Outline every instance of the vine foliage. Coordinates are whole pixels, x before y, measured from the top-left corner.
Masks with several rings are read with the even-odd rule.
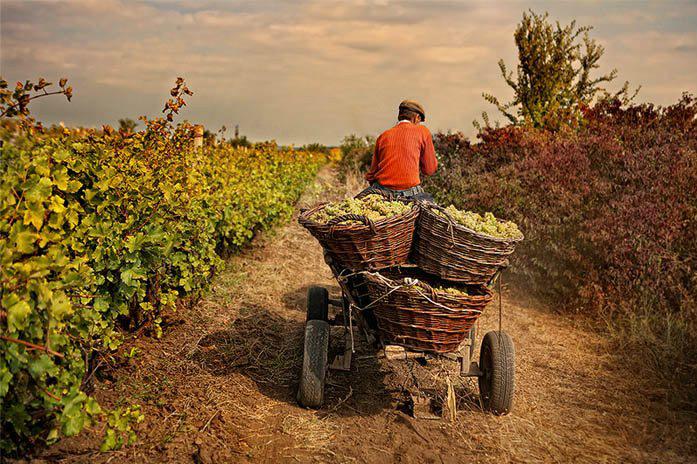
[[[0,127],[0,244],[0,415],[2,429],[0,452],[18,453],[37,443],[75,434],[96,420],[106,425],[103,449],[112,449],[134,440],[133,429],[142,417],[136,406],[119,411],[104,412],[83,382],[101,358],[111,356],[122,342],[124,330],[140,329],[159,337],[162,312],[174,310],[179,298],[195,297],[207,288],[209,277],[223,265],[220,253],[241,247],[258,231],[288,217],[298,196],[325,159],[324,155],[278,148],[275,143],[259,144],[251,148],[236,148],[226,143],[197,150],[192,145],[193,125],[186,123],[172,124],[174,117],[185,104],[184,97],[193,94],[179,78],[160,118],[141,118],[145,129],[135,132],[131,128],[71,129],[56,127],[45,129],[33,122],[27,108],[30,85],[2,95],[1,113],[14,119],[4,118]],[[42,79],[30,89],[46,96],[49,83]],[[72,91],[61,78],[59,91],[69,98]]]

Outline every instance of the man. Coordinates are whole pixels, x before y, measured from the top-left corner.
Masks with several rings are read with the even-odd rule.
[[[436,171],[437,163],[431,134],[427,128],[421,124],[425,119],[425,113],[423,107],[415,101],[405,100],[399,104],[398,121],[396,125],[382,133],[377,139],[370,169],[364,178],[372,185],[359,194],[361,196],[372,193],[379,193],[398,198],[410,198],[416,200],[433,201],[432,196],[424,191],[420,184],[420,174],[427,176],[431,175]]]

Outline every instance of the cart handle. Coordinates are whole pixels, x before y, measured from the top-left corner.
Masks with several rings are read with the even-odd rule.
[[[326,224],[332,226],[337,225],[338,223],[350,220],[360,221],[366,226],[368,226],[373,234],[377,233],[376,232],[375,226],[372,220],[363,215],[353,214],[347,214],[340,216],[336,217],[327,222]]]

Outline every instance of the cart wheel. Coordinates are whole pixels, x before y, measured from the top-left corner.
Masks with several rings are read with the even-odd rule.
[[[311,320],[306,323],[304,345],[304,352],[302,370],[297,398],[300,405],[310,408],[319,408],[323,403],[326,371],[327,371],[329,341],[330,331],[330,326],[326,321],[316,320]]]
[[[511,411],[515,385],[514,376],[514,361],[515,355],[513,342],[509,335],[504,332],[492,331],[485,334],[480,351],[480,369],[482,373],[479,378],[480,395],[484,408],[498,415],[505,415]]]
[[[319,286],[312,286],[308,289],[307,300],[307,321],[315,320],[328,321],[329,294],[326,288]]]

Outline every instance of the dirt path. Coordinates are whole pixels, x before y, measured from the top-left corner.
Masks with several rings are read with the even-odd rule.
[[[361,357],[369,351],[361,344],[351,374],[330,373],[326,407],[318,412],[299,408],[294,399],[301,357],[306,288],[312,284],[328,285],[336,295],[337,287],[322,259],[321,248],[294,220],[274,234],[263,234],[246,252],[230,260],[226,271],[215,279],[209,296],[191,307],[181,309],[161,340],[142,339],[136,342],[142,353],[97,382],[95,394],[106,405],[141,403],[147,420],[139,426],[139,443],[122,451],[98,454],[98,430],[65,440],[43,452],[42,459],[53,462],[165,462],[172,463],[275,462],[441,463],[484,462],[695,462],[697,449],[696,417],[668,409],[666,392],[627,368],[610,351],[602,335],[582,329],[575,322],[506,292],[504,298],[505,328],[516,342],[517,388],[513,414],[498,418],[479,410],[475,383],[458,385],[459,410],[456,422],[416,420],[399,410],[403,388],[417,378],[422,386],[443,386],[443,378],[437,366],[425,367],[411,363],[389,363]],[[301,200],[306,205],[344,194],[327,168]],[[496,311],[492,306],[480,323],[480,333],[496,328]]]

